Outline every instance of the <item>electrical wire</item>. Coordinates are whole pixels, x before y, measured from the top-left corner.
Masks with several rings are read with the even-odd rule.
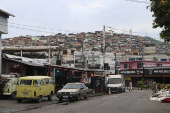
[[[126,0],[124,1],[128,1],[140,3],[150,4],[150,2],[143,1],[135,0]]]

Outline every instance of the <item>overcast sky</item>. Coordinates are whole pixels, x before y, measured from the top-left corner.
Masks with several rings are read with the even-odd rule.
[[[100,31],[103,29],[103,25],[111,27],[120,30],[114,30],[115,33],[123,33],[123,28],[125,33],[129,33],[129,30],[132,29],[132,32],[139,32],[145,34],[133,33],[131,34],[135,35],[146,36],[146,35],[156,39],[160,40],[159,34],[161,30],[160,28],[154,29],[152,27],[153,20],[152,13],[146,8],[149,4],[144,3],[132,2],[124,0],[0,0],[0,9],[1,9],[15,15],[15,17],[10,17],[8,21],[8,34],[3,34],[1,38],[10,38],[29,35],[33,36],[48,35],[53,35],[59,33],[68,33],[91,32]],[[25,25],[33,26],[35,27],[29,27]],[[107,31],[111,28],[106,28]],[[141,1],[147,1],[145,0],[138,0]],[[21,28],[15,28],[19,26]],[[43,29],[47,27],[49,29]],[[25,30],[30,29],[32,30]],[[32,31],[37,30],[39,31]]]

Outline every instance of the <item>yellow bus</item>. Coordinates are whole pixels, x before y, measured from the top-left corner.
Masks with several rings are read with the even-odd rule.
[[[52,78],[47,76],[28,76],[24,77],[20,77],[16,87],[16,99],[18,102],[19,103],[23,101],[21,100],[36,100],[37,102],[41,102],[41,99],[44,97],[48,97],[49,102],[50,101],[52,100],[52,96],[54,93],[54,84]]]

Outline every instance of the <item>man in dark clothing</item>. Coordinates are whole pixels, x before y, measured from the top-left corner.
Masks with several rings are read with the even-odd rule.
[[[4,81],[1,75],[0,77],[0,100],[4,99],[3,98],[3,91]]]

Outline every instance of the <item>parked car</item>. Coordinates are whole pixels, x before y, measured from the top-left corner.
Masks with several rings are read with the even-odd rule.
[[[54,93],[54,84],[52,78],[47,76],[28,76],[26,77],[20,77],[19,80],[18,84],[16,88],[16,98],[19,103],[23,101],[21,100],[36,100],[37,102],[41,102],[41,99],[44,97],[48,97],[49,102],[50,101],[52,100],[52,96]]]
[[[86,100],[88,97],[88,89],[89,91],[88,87],[86,87],[84,83],[67,83],[62,89],[57,92],[57,97],[58,97],[60,102],[62,102],[63,99],[76,99],[77,101],[82,97],[84,97]]]
[[[13,100],[15,97],[16,92],[15,94],[16,90],[16,86],[18,81],[18,78],[19,76],[13,73],[14,74],[4,74],[0,75],[4,78],[2,79],[6,79],[8,81],[4,84],[3,91],[3,95],[6,96],[10,96]]]

